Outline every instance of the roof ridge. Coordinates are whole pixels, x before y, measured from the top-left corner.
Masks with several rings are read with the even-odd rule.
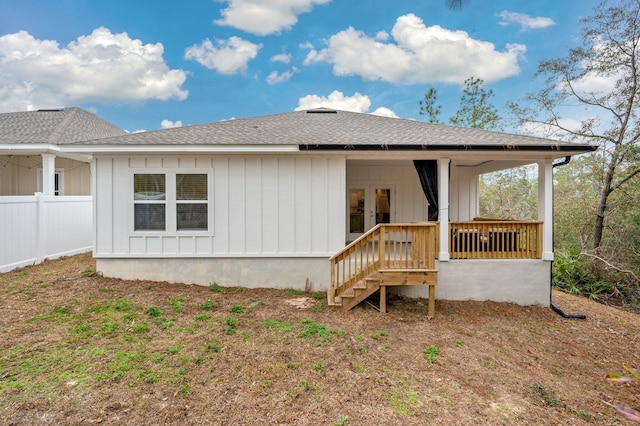
[[[64,119],[60,122],[47,138],[48,143],[57,144],[59,139],[60,139],[66,129],[67,126],[71,120],[76,114],[77,110],[76,108],[72,108],[68,109],[63,109],[62,111],[65,115]]]

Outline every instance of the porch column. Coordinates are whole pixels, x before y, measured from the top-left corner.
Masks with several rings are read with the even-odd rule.
[[[546,159],[538,162],[538,220],[543,221],[543,237],[542,259],[552,261],[554,257],[553,248],[553,159]]]
[[[450,159],[446,158],[447,159],[438,159],[438,217],[440,229],[439,230],[439,252],[438,256],[439,261],[449,261],[450,257],[448,249],[449,229],[448,230],[449,216],[449,169]]]
[[[52,154],[42,153],[42,193],[47,196],[51,196],[55,195],[55,160],[56,156]]]

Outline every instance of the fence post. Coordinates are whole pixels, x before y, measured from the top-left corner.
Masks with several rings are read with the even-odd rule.
[[[36,242],[36,263],[40,263],[44,260],[45,252],[46,241],[45,230],[45,220],[46,216],[45,211],[44,194],[40,192],[35,192],[36,202],[36,221],[37,225],[35,244]]]

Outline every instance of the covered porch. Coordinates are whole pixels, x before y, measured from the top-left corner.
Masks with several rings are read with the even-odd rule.
[[[375,221],[373,228],[353,240],[354,223],[362,228],[360,221],[354,221],[353,181],[347,161],[347,246],[331,258],[331,278],[327,303],[348,310],[375,292],[380,292],[380,311],[386,311],[386,287],[397,287],[400,293],[413,297],[424,297],[429,299],[429,317],[435,314],[435,297],[451,300],[495,300],[549,306],[550,268],[553,257],[552,190],[553,158],[534,161],[538,170],[538,216],[536,220],[519,220],[513,217],[506,220],[488,220],[479,216],[479,176],[484,173],[532,163],[532,160],[490,160],[472,162],[463,159],[441,158],[431,161],[435,168],[432,172],[431,190],[435,200],[418,193],[426,208],[415,208],[416,185],[424,187],[424,182],[420,182],[418,168],[413,181],[405,177],[404,182],[385,185],[372,184],[370,188],[384,188],[386,199],[382,204],[389,214],[382,214],[375,205],[365,207],[358,201],[356,212]],[[352,162],[352,170],[365,168],[365,162]],[[408,198],[413,198],[413,207],[407,210]],[[391,169],[401,167],[389,162],[385,165]],[[369,163],[370,167],[379,167],[374,163]],[[404,175],[396,170],[395,175]]]

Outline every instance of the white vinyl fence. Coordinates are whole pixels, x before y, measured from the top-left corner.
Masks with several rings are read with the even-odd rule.
[[[0,196],[0,272],[6,272],[19,267],[39,263],[45,260],[90,251],[92,247],[92,196],[47,196],[37,194],[33,196]]]

